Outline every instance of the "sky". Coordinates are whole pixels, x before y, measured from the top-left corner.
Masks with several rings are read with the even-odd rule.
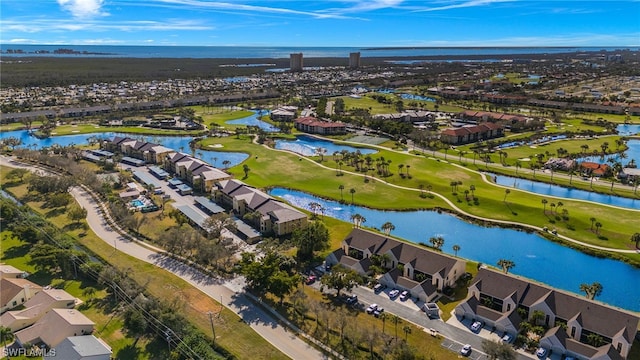
[[[640,0],[613,1],[605,0],[433,0],[422,1],[406,0],[228,0],[224,1],[202,0],[0,0],[0,44],[136,45],[207,46],[289,46],[406,47],[423,46],[444,47],[467,46],[640,46]]]

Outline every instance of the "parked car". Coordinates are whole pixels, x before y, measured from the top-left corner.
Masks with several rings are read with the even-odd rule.
[[[378,305],[374,303],[374,304],[369,305],[369,307],[367,307],[366,312],[369,314],[373,314],[378,307]]]
[[[464,356],[469,356],[472,350],[471,345],[467,344],[465,345],[464,345],[460,351],[460,353]]]
[[[378,306],[376,310],[373,313],[373,315],[376,317],[378,317],[385,311],[383,307]]]
[[[506,332],[502,338],[502,342],[506,343],[510,343],[513,339],[513,337],[509,334],[507,333]]]
[[[358,298],[357,295],[352,295],[348,297],[347,298],[345,301],[347,304],[352,305],[357,303],[358,302]]]
[[[392,299],[396,298],[400,293],[400,291],[396,289],[394,289],[389,292],[389,297]]]
[[[437,337],[437,330],[436,330],[433,328],[429,328],[428,331],[429,332],[431,336],[436,337]]]
[[[400,300],[403,301],[404,301],[411,297],[410,296],[409,291],[405,290],[406,291],[402,291],[402,293],[400,295]]]
[[[382,284],[379,283],[375,285],[373,289],[374,289],[374,292],[378,293],[382,291],[386,286]]]
[[[305,283],[308,285],[314,284],[317,279],[318,278],[314,275],[310,275],[306,278]]]
[[[541,348],[538,348],[536,352],[536,356],[537,356],[542,359],[546,358],[547,352],[548,351],[544,348],[540,347]]]
[[[471,330],[475,332],[479,332],[479,331],[483,326],[482,322],[479,321],[475,321],[471,326]]]

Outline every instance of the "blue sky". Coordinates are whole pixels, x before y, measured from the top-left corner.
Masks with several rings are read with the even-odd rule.
[[[640,0],[615,1],[573,0],[430,0],[426,1],[400,0],[332,0],[326,1],[304,0],[229,0],[223,1],[201,0],[1,0],[0,5],[0,42],[4,44],[171,45],[240,46],[545,46],[640,46]]]

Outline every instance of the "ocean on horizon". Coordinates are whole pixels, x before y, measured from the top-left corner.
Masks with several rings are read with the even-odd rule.
[[[412,47],[379,47],[375,48],[369,47],[277,47],[255,46],[139,46],[117,45],[44,45],[22,44],[0,44],[0,48],[3,57],[115,57],[142,58],[231,58],[271,58],[275,59],[288,58],[291,53],[302,53],[307,58],[332,57],[348,57],[351,52],[360,52],[362,57],[412,57],[435,56],[476,56],[565,53],[572,52],[629,50],[638,51],[640,47]],[[70,49],[75,53],[55,54],[54,51],[59,49]],[[8,53],[9,50],[21,50],[23,53]]]

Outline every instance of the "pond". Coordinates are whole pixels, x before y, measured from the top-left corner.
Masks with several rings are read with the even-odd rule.
[[[604,157],[600,156],[591,156],[580,158],[580,160],[585,161],[589,161],[604,164],[611,164],[608,159],[611,159],[616,162],[620,162],[625,167],[633,161],[636,166],[640,165],[640,140],[633,139],[627,141],[626,144],[629,148],[622,155],[617,153],[615,154],[608,155]],[[610,149],[612,146],[615,150],[615,144],[610,143]]]
[[[640,134],[640,124],[622,124],[617,126],[616,130],[617,130],[619,135],[626,136],[628,136],[636,134]]]
[[[598,299],[613,305],[640,312],[640,286],[629,286],[637,283],[640,278],[640,270],[622,262],[608,259],[596,258],[549,241],[535,234],[494,227],[484,227],[468,223],[449,214],[441,214],[431,211],[418,211],[402,212],[377,210],[344,204],[319,198],[306,193],[279,188],[270,190],[270,195],[279,197],[298,207],[308,209],[308,203],[315,202],[321,204],[326,210],[324,215],[350,222],[351,215],[358,213],[367,219],[363,226],[379,228],[388,221],[394,224],[395,228],[392,235],[417,243],[428,243],[429,237],[440,236],[445,238],[444,252],[453,254],[452,247],[455,243],[461,247],[458,256],[495,266],[498,260],[503,258],[514,261],[516,265],[510,272],[545,283],[553,287],[577,293],[581,283],[600,282],[603,286],[603,293]],[[348,201],[350,194],[344,194]]]
[[[434,98],[428,97],[412,94],[403,93],[399,95],[402,99],[409,100],[414,100],[427,101],[434,102],[437,100]]]
[[[337,144],[333,142],[316,138],[311,136],[303,135],[296,137],[296,140],[276,140],[275,149],[288,150],[304,156],[314,156],[317,154],[317,150],[321,148],[326,150],[325,155],[331,156],[335,152],[340,152],[344,150],[351,152],[360,151],[361,154],[372,154],[377,152],[376,150]]]
[[[235,120],[226,121],[225,124],[236,125],[243,125],[256,126],[267,132],[276,132],[280,130],[271,124],[261,120],[259,118],[264,115],[264,116],[268,115],[268,111],[260,111],[258,112],[254,112],[254,114],[247,117]]]
[[[29,134],[27,130],[16,130],[18,131],[0,132],[0,139],[11,137],[16,137],[22,141],[21,147],[33,147],[37,149],[45,147],[49,147],[57,144],[61,146],[82,145],[89,143],[89,138],[96,137],[103,139],[113,139],[115,136],[126,137],[160,144],[171,149],[188,153],[191,152],[189,144],[193,137],[189,136],[174,136],[144,135],[110,132],[70,135],[54,136],[44,139],[40,139]],[[248,158],[248,154],[243,153],[214,151],[203,149],[197,149],[194,156],[216,167],[222,167],[222,161],[231,161],[230,167],[239,164]]]
[[[495,179],[495,183],[505,186],[509,186],[539,194],[557,197],[580,200],[585,200],[603,204],[616,206],[635,209],[640,209],[640,200],[592,192],[584,190],[574,189],[557,185],[549,184],[541,182],[494,174],[488,174]],[[573,176],[573,182],[584,182],[588,184],[590,180],[584,180],[579,176]]]

